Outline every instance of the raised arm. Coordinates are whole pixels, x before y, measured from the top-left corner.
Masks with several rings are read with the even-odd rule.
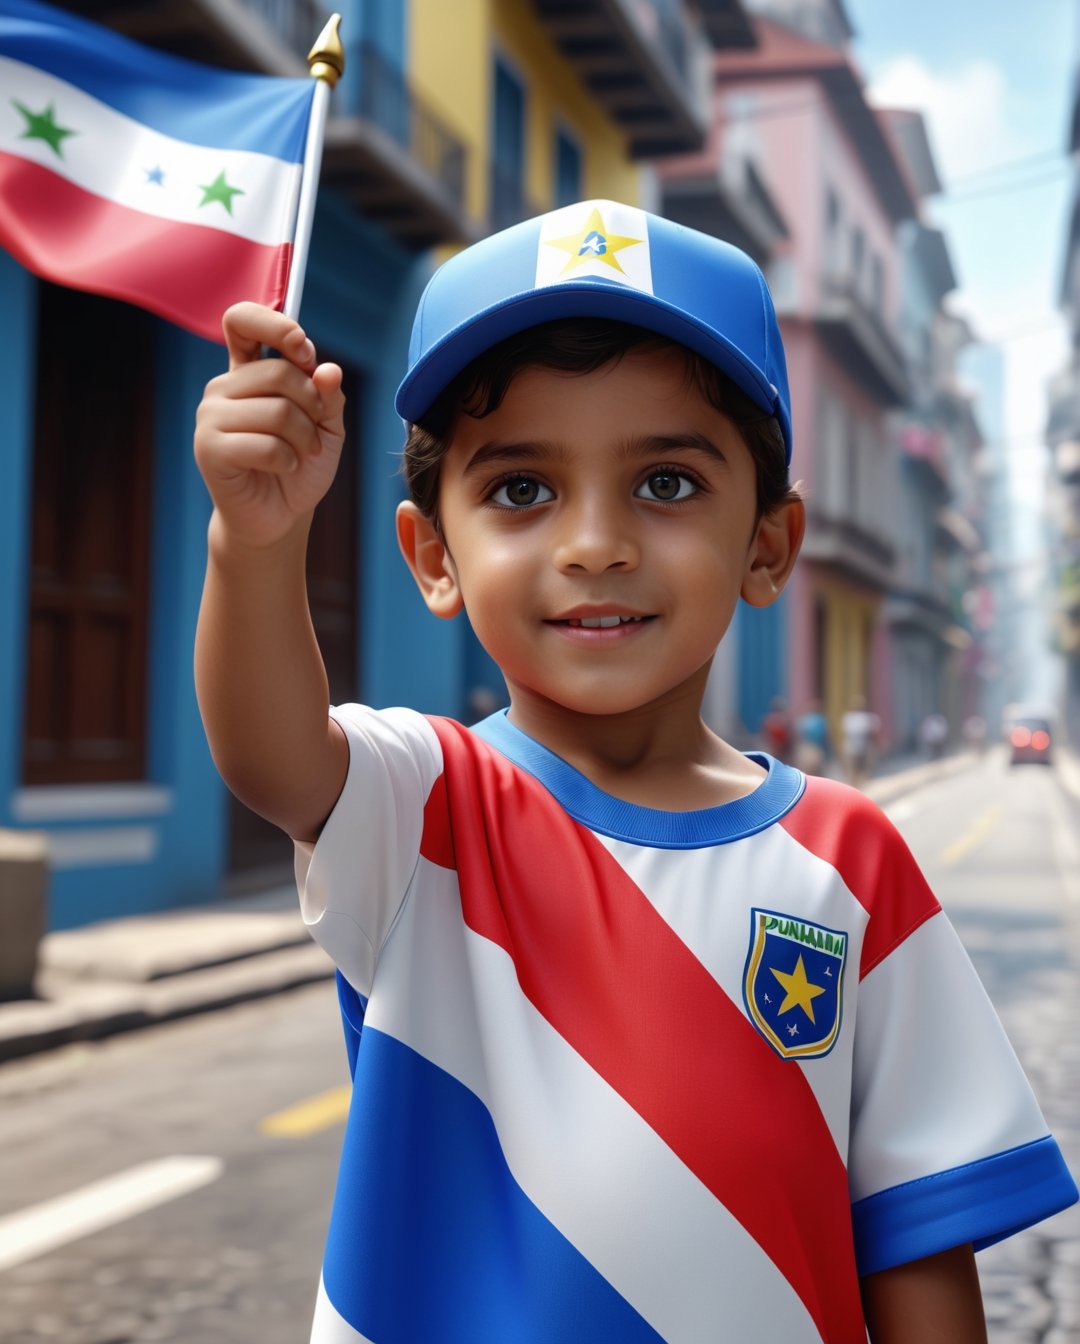
[[[239,304],[228,310],[223,321],[230,370],[208,384],[196,418],[195,456],[215,506],[208,533],[208,565],[196,636],[195,671],[198,702],[214,760],[226,783],[239,799],[297,839],[314,840],[340,793],[349,763],[345,737],[329,717],[327,677],[310,618],[304,575],[307,541],[314,509],[331,485],[343,445],[341,371],[335,364],[318,365],[312,344],[295,321],[257,304]],[[261,358],[263,346],[279,351],[281,359]]]

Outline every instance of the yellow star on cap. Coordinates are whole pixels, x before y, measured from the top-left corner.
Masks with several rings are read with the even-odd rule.
[[[782,1014],[795,1006],[800,1006],[806,1012],[812,1023],[815,1022],[813,1007],[813,999],[825,992],[825,988],[811,984],[807,979],[802,955],[800,954],[793,972],[788,974],[770,967],[772,973],[786,991],[786,995],[779,1008],[778,1015]]]
[[[621,274],[625,274],[615,253],[629,246],[642,243],[644,239],[608,234],[598,207],[594,207],[584,227],[580,232],[556,239],[547,239],[547,243],[570,254],[569,260],[560,274],[564,275],[591,262],[598,262],[610,267]]]

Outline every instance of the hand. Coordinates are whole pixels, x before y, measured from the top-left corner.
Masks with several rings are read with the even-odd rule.
[[[317,364],[313,345],[296,321],[259,304],[241,303],[228,308],[222,323],[229,356],[229,371],[208,383],[196,415],[195,456],[227,536],[253,547],[266,547],[284,539],[300,523],[305,524],[333,481],[344,442],[342,372],[336,364]],[[277,351],[282,359],[262,358],[264,346]]]

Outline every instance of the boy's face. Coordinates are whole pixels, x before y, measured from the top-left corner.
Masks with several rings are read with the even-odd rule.
[[[450,617],[464,605],[477,635],[507,679],[515,715],[558,707],[581,715],[619,715],[649,706],[692,701],[696,714],[713,654],[731,620],[739,594],[761,606],[783,588],[802,528],[757,518],[755,472],[749,451],[735,427],[692,386],[677,351],[635,352],[593,373],[569,375],[534,367],[516,376],[498,409],[481,419],[460,415],[441,469],[439,504],[441,535],[410,505],[403,505],[399,528],[403,549],[431,610]]]

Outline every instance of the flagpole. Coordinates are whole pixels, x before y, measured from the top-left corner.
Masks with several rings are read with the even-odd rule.
[[[331,91],[344,71],[344,53],[339,34],[341,15],[334,13],[326,25],[307,56],[310,75],[316,82],[306,140],[297,213],[297,222],[287,289],[282,312],[295,319],[299,316],[321,167],[325,127]]]

